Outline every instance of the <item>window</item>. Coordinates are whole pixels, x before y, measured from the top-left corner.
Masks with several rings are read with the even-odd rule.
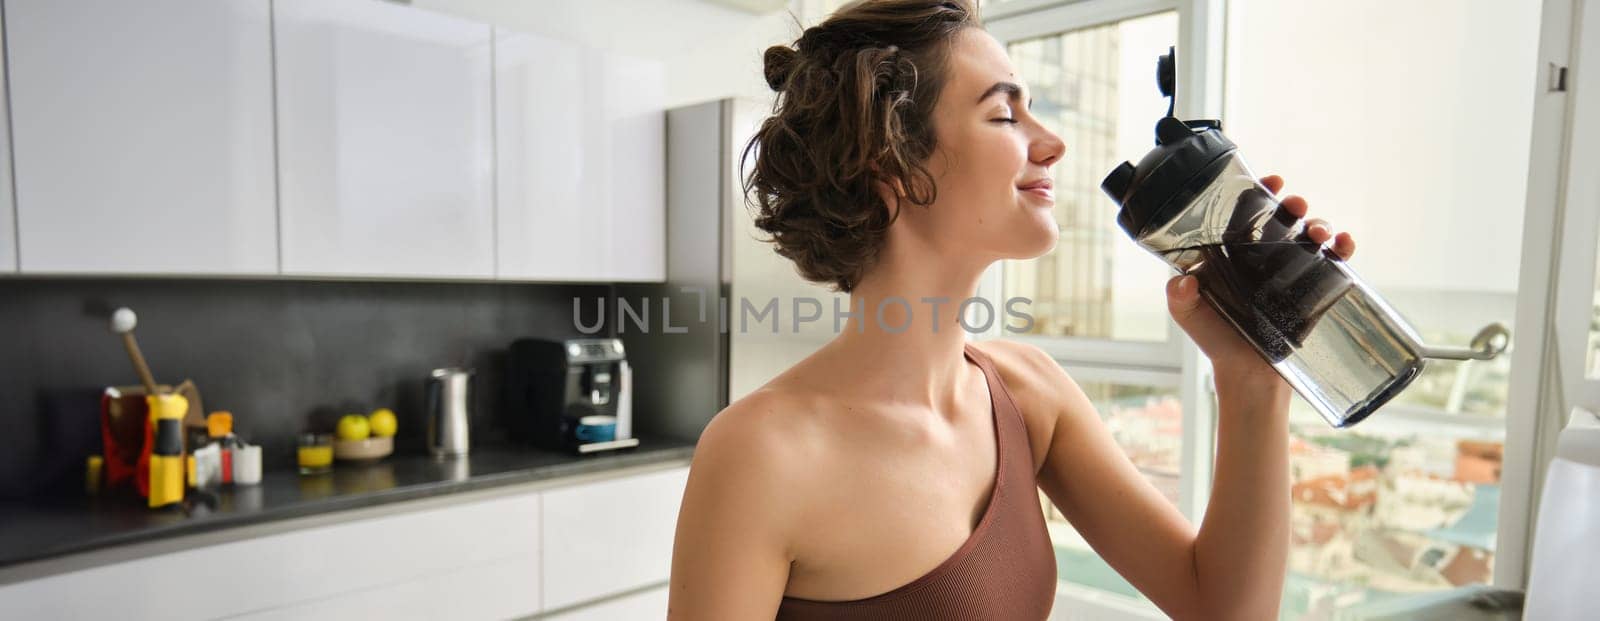
[[[1298,397],[1292,406],[1290,459],[1292,491],[1291,544],[1283,612],[1287,618],[1326,617],[1341,607],[1379,601],[1408,594],[1492,581],[1504,434],[1499,426],[1442,425],[1380,414],[1352,430],[1332,430]]]
[[[1255,0],[1230,2],[1226,120],[1229,134],[1259,171],[1283,174],[1291,191],[1311,196],[1315,213],[1356,234],[1362,248],[1352,265],[1433,344],[1463,344],[1490,322],[1513,323],[1527,161],[1532,90],[1513,87],[1533,64],[1539,10],[1528,5],[1488,4],[1443,11],[1432,3],[1411,3],[1399,9],[1375,2],[1306,5]],[[1503,416],[1510,371],[1508,355],[1490,363],[1437,362],[1395,402],[1413,407],[1481,416]],[[1439,68],[1426,76],[1412,69],[1420,65]],[[1476,44],[1495,39],[1495,47]]]
[[[1175,505],[1179,502],[1179,473],[1182,461],[1180,455],[1182,444],[1182,408],[1177,387],[1177,378],[1158,374],[1149,374],[1139,380],[1093,380],[1085,378],[1128,376],[1123,373],[1068,367],[1069,372],[1094,404],[1113,436],[1139,470]]]
[[[1597,256],[1596,281],[1591,315],[1589,325],[1589,336],[1586,356],[1587,360],[1585,367],[1588,371],[1588,377],[1600,380],[1600,256]]]
[[[1167,109],[1152,77],[1156,59],[1177,41],[1178,24],[1176,10],[1131,15],[1099,24],[1001,39],[1033,96],[1032,113],[1067,142],[1067,154],[1051,171],[1055,182],[1061,238],[1053,252],[1034,260],[1005,262],[997,279],[1005,298],[1028,297],[1035,320],[1031,335],[1020,335],[1055,355],[1095,405],[1113,436],[1142,474],[1173,504],[1184,510],[1184,475],[1186,419],[1181,387],[1185,376],[1165,302],[1163,286],[1171,270],[1135,245],[1115,223],[1117,208],[1098,188],[1102,179],[1117,163],[1150,147],[1154,123]],[[1063,591],[1071,602],[1062,604],[1094,618],[1156,618],[1154,606],[1094,552],[1041,492]]]
[[[1379,3],[1373,0],[1333,4],[1235,0],[1229,1],[1225,119],[1228,133],[1258,172],[1284,175],[1287,191],[1308,196],[1313,213],[1356,235],[1360,249],[1350,265],[1408,319],[1429,344],[1463,346],[1488,322],[1512,325],[1515,311],[1533,90],[1513,87],[1532,80],[1540,8],[1524,4]],[[1383,600],[1492,580],[1511,365],[1509,354],[1487,362],[1430,361],[1423,375],[1373,417],[1352,430],[1329,429],[1297,398],[1292,409],[1292,544],[1283,615],[1289,618],[1321,618]]]
[[[1166,105],[1152,78],[1155,59],[1177,40],[1177,13],[1169,11],[1088,28],[1009,43],[1011,58],[1032,89],[1034,115],[1068,142],[1067,155],[1051,170],[1056,184],[1056,218],[1062,229],[1059,243],[1048,255],[1035,260],[1006,262],[1003,284],[1008,296],[1032,299],[1033,331],[1037,335],[1140,341],[1166,341],[1169,336],[1163,288],[1169,268],[1130,242],[1116,224],[1116,208],[1098,188],[1102,179],[1117,163],[1148,148],[1156,119],[1165,114]]]
[[[1118,162],[1142,156],[1151,146],[1153,122],[1167,110],[1154,85],[1154,60],[1171,45],[1179,47],[1181,96],[1197,73],[1183,70],[1187,49],[1222,53],[1223,62],[1199,89],[1223,94],[1221,109],[1211,109],[1258,173],[1284,175],[1289,192],[1309,196],[1314,214],[1355,235],[1361,248],[1351,265],[1433,345],[1464,346],[1487,323],[1514,324],[1532,99],[1531,83],[1539,20],[1538,5],[1503,3],[1316,3],[1228,0],[1225,20],[1212,19],[1223,3],[1107,0],[1012,0],[991,3],[986,21],[1034,90],[1034,112],[1067,141],[1067,154],[1055,169],[1061,241],[1052,253],[1035,261],[1007,262],[996,279],[1000,297],[1033,298],[1034,334],[1021,336],[1054,355],[1088,392],[1129,457],[1196,522],[1209,486],[1214,404],[1203,360],[1167,319],[1162,286],[1171,271],[1132,243],[1115,225],[1116,207],[1097,185]],[[1494,361],[1434,361],[1405,392],[1356,429],[1333,430],[1298,397],[1291,407],[1292,542],[1283,618],[1332,618],[1364,605],[1491,579],[1498,543],[1498,513],[1511,368],[1509,352]],[[1048,507],[1066,601],[1075,611],[1105,600],[1143,601]],[[1597,278],[1585,369],[1600,378],[1600,282]],[[1103,618],[1150,616],[1133,606]],[[1178,105],[1199,109],[1214,100],[1197,96]]]
[[[1383,283],[1384,271],[1359,257],[1354,264],[1363,275],[1376,282],[1385,298],[1410,320],[1427,343],[1465,345],[1486,324],[1494,322],[1512,325],[1515,312],[1515,292],[1413,289],[1401,284]],[[1391,403],[1400,407],[1483,417],[1504,418],[1511,374],[1510,352],[1490,361],[1430,361],[1421,376]]]
[[[1182,407],[1177,388],[1177,379],[1149,374],[1140,381],[1129,380],[1091,379],[1117,377],[1117,373],[1084,368],[1068,368],[1070,372],[1094,404],[1113,435],[1141,472],[1175,505],[1179,502],[1180,471],[1182,442]],[[1041,498],[1055,550],[1058,578],[1063,582],[1137,601],[1144,601],[1139,592],[1096,554],[1041,492]]]

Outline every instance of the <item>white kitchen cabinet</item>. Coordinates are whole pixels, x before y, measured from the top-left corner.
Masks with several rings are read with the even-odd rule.
[[[666,582],[670,576],[671,555],[678,511],[689,471],[685,466],[631,477],[546,491],[543,496],[541,520],[544,561],[542,570],[544,610],[553,610]]]
[[[660,621],[666,618],[669,598],[669,586],[664,585],[604,601],[546,617],[544,621]]]
[[[526,616],[536,611],[537,591],[529,586],[527,579],[537,568],[538,559],[534,557],[519,557],[432,574],[391,584],[358,590],[308,602],[274,608],[229,618],[244,621],[295,621],[309,619],[382,619],[388,621],[415,619],[421,621],[444,619],[508,619]]]
[[[665,618],[672,547],[678,510],[687,476],[687,465],[546,489],[535,488],[454,502],[378,507],[343,521],[274,533],[249,533],[245,527],[229,541],[0,585],[0,619],[71,618],[163,619],[178,618],[241,618],[256,621],[315,618],[454,619],[502,619],[551,612],[561,621],[655,619]],[[165,597],[175,580],[183,584],[181,597]]]
[[[270,4],[265,0],[167,0],[133,3],[117,0],[9,0],[4,3],[18,242],[21,271],[26,273],[273,274],[278,268],[274,174]]]
[[[493,183],[491,26],[381,0],[276,0],[275,6],[278,133],[283,271],[287,274],[398,277],[492,278],[495,273]]]
[[[219,544],[92,568],[0,587],[0,619],[148,619],[245,617],[256,619],[303,618],[509,618],[537,613],[540,599],[540,494],[528,493],[391,514]]]
[[[629,58],[546,37],[497,29],[495,47],[496,140],[499,274],[502,279],[544,281],[661,281],[665,279],[665,85],[663,64],[657,60]]]

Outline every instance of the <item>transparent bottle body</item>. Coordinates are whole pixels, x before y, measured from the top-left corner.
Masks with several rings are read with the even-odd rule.
[[[1420,339],[1406,321],[1338,257],[1305,237],[1305,221],[1286,213],[1271,192],[1261,185],[1237,152],[1216,164],[1221,170],[1169,221],[1146,229],[1135,241],[1181,272],[1197,276],[1202,294],[1330,425],[1343,428],[1359,422],[1409,385],[1425,367]]]

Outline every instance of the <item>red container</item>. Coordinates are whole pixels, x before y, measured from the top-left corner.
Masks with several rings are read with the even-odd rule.
[[[130,485],[143,497],[149,494],[148,461],[151,448],[150,444],[149,413],[144,387],[139,386],[106,387],[101,400],[101,422],[104,462],[103,487],[108,490]],[[174,390],[189,402],[189,410],[184,422],[184,428],[204,427],[204,419],[196,413],[203,411],[198,390],[192,382],[186,380],[175,388],[168,386],[159,386],[163,390]]]

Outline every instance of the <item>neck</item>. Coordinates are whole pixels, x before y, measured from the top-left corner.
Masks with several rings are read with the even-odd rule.
[[[963,302],[973,297],[985,266],[956,267],[925,260],[897,260],[894,253],[886,252],[872,271],[850,293],[850,316],[828,348],[842,355],[837,358],[859,377],[877,377],[886,383],[875,388],[893,400],[938,407],[956,396],[954,391],[967,372],[963,349],[969,333],[960,321],[958,312]],[[978,321],[972,325],[982,327],[984,311],[980,304]]]
[[[975,295],[976,277],[970,283],[912,288],[902,286],[886,287],[872,286],[865,282],[850,294],[850,315],[835,341],[844,346],[889,352],[898,357],[906,356],[918,360],[958,357],[969,334],[957,315],[962,303]]]

